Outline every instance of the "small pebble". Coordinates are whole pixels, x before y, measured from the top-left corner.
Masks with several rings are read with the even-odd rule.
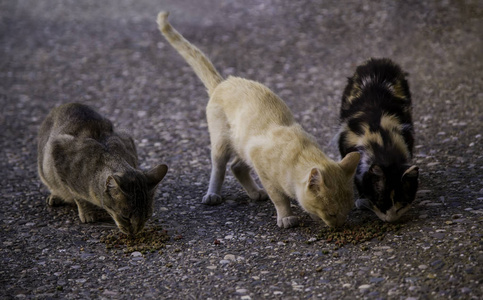
[[[142,253],[138,251],[134,251],[136,252],[132,252],[131,255],[133,257],[138,257],[142,256]]]
[[[228,254],[224,256],[224,260],[233,261],[234,261],[236,260],[236,256],[232,254]]]
[[[371,287],[371,285],[367,284],[365,284],[358,287],[358,288],[361,292],[365,292],[369,290]]]

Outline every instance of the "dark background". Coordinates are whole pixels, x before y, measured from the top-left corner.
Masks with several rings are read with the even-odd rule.
[[[482,298],[482,259],[483,175],[482,136],[483,6],[481,1],[226,1],[166,1],[134,0],[85,1],[23,0],[0,2],[0,298],[86,298],[257,299],[346,298],[395,299]],[[402,230],[363,244],[337,247],[315,237],[325,229],[297,208],[296,213],[302,216],[305,227],[283,230],[276,226],[275,210],[271,202],[252,203],[229,172],[222,193],[227,202],[212,208],[200,204],[210,176],[209,139],[204,111],[208,99],[200,80],[158,32],[155,20],[159,10],[171,10],[170,21],[183,35],[207,54],[224,77],[232,74],[264,83],[285,100],[302,126],[315,136],[327,154],[338,160],[338,150],[330,142],[337,132],[340,100],[347,77],[352,75],[356,66],[370,57],[390,57],[407,71],[414,104],[413,114],[416,131],[415,163],[420,167],[420,190],[412,209],[401,220]],[[153,221],[167,229],[172,238],[163,251],[144,255],[108,250],[100,240],[115,228],[113,223],[81,224],[73,207],[48,208],[44,202],[48,193],[36,175],[36,134],[40,123],[53,106],[74,101],[90,105],[135,137],[142,169],[164,162],[171,168],[159,189]],[[347,226],[362,226],[377,219],[371,212],[353,210]]]

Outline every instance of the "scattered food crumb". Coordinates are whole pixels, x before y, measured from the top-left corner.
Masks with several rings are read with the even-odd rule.
[[[317,235],[317,240],[324,240],[330,243],[334,243],[336,247],[340,247],[350,243],[354,245],[377,238],[381,241],[388,232],[396,232],[400,229],[402,225],[388,223],[377,220],[361,224],[348,225],[348,227],[337,229],[326,227]],[[367,250],[366,248],[361,250]]]
[[[143,231],[132,237],[118,231],[113,231],[105,236],[101,237],[100,241],[106,245],[106,249],[116,249],[123,250],[124,253],[129,254],[135,252],[140,252],[141,254],[145,254],[149,252],[154,252],[163,248],[165,248],[165,242],[169,240],[170,238],[166,231],[160,226],[154,226],[150,227],[146,227]]]

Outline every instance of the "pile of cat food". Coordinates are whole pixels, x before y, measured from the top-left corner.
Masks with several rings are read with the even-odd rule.
[[[402,224],[393,224],[384,222],[379,220],[365,222],[362,224],[348,224],[342,228],[333,228],[325,227],[317,236],[317,240],[323,240],[329,243],[334,243],[336,247],[341,247],[347,244],[351,244],[356,245],[363,242],[369,241],[376,238],[382,240],[387,233],[392,232],[396,232],[400,230]]]
[[[145,227],[143,231],[134,236],[130,236],[118,231],[113,231],[100,239],[101,242],[106,244],[106,249],[117,249],[122,251],[127,254],[137,251],[143,254],[155,252],[165,247],[165,242],[169,240],[170,238],[166,230],[164,230],[160,225],[154,225],[156,226]]]

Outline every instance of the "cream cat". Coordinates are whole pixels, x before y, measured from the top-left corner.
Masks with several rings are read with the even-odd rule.
[[[280,98],[262,84],[237,77],[222,78],[207,57],[198,49],[182,37],[167,21],[168,12],[161,12],[158,16],[159,29],[165,37],[194,70],[206,87],[210,98],[206,110],[211,142],[212,171],[208,190],[203,199],[203,203],[213,205],[221,202],[220,190],[225,176],[226,166],[230,158],[235,157],[231,167],[235,176],[244,188],[251,199],[261,200],[267,198],[267,193],[275,206],[277,213],[277,225],[284,228],[296,226],[299,220],[292,212],[289,199],[296,199],[302,208],[310,214],[323,219],[328,226],[339,226],[343,224],[354,204],[352,181],[360,156],[358,152],[349,153],[339,164],[326,157],[312,137],[304,131],[300,125],[296,123],[290,110]],[[256,184],[250,174],[251,169],[255,170],[266,192]]]

